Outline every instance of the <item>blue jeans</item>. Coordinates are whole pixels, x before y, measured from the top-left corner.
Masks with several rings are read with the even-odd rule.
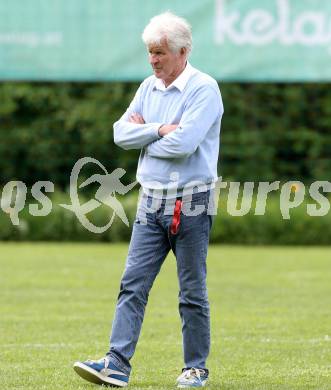
[[[149,207],[155,199],[144,194],[139,204],[136,219],[134,223],[125,269],[122,277],[116,310],[110,340],[110,349],[107,354],[112,362],[128,376],[131,370],[130,360],[134,353],[143,321],[145,308],[152,285],[169,251],[173,251],[176,257],[177,271],[179,282],[179,311],[182,323],[184,361],[185,367],[205,368],[206,360],[209,353],[210,343],[210,322],[209,305],[206,284],[206,261],[210,230],[212,223],[212,216],[207,213],[210,191],[192,194],[191,209],[205,209],[200,215],[194,216],[181,214],[181,220],[178,232],[175,236],[170,233],[170,226],[172,218],[164,200],[160,200],[158,205],[152,213]],[[185,206],[185,198],[183,198],[183,209]]]

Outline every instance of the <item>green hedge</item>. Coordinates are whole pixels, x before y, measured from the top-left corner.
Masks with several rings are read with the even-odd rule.
[[[30,185],[39,180],[51,180],[60,188],[65,189],[68,183],[70,172],[75,162],[81,157],[90,156],[99,160],[110,170],[121,167],[127,171],[126,179],[128,183],[134,179],[139,151],[124,152],[113,143],[112,124],[124,113],[139,83],[1,83],[0,88],[0,185],[12,180],[22,180]],[[245,181],[262,180],[266,181],[296,179],[305,181],[328,180],[331,172],[331,87],[327,84],[231,84],[221,84],[225,110],[222,127],[222,142],[219,166],[219,174],[228,180]]]
[[[241,217],[234,217],[228,214],[226,206],[227,195],[225,194],[220,198],[218,213],[214,219],[211,237],[211,243],[266,245],[331,245],[331,213],[324,217],[309,217],[306,212],[307,200],[299,207],[290,211],[291,220],[283,220],[279,208],[279,198],[275,195],[270,198],[267,203],[266,214],[262,216],[254,216],[254,206],[248,215]],[[53,211],[48,217],[32,217],[28,212],[27,206],[19,215],[20,223],[18,227],[12,225],[8,215],[0,211],[0,240],[37,241],[104,241],[109,242],[128,241],[130,237],[132,224],[135,218],[137,202],[137,193],[132,192],[121,199],[122,203],[130,221],[130,228],[126,227],[120,219],[116,217],[113,224],[109,230],[102,234],[94,234],[87,231],[80,223],[74,214],[58,206],[61,203],[68,203],[68,195],[58,192],[53,198]],[[101,206],[90,215],[91,220],[98,226],[103,226],[109,221],[111,209]]]
[[[120,166],[128,172],[123,178],[124,184],[134,181],[139,151],[123,151],[113,143],[112,124],[121,116],[137,89],[139,83],[1,83],[0,88],[0,186],[12,180],[23,180],[29,188],[38,180],[51,180],[55,185],[58,203],[68,203],[65,193],[73,165],[81,157],[89,156],[98,159],[110,172]],[[222,139],[218,173],[227,181],[249,181],[300,180],[306,182],[330,179],[331,165],[331,87],[327,84],[246,84],[230,83],[221,85],[225,109],[222,125]],[[251,244],[331,244],[330,217],[314,218],[307,216],[303,206],[294,211],[291,221],[282,220],[278,210],[277,197],[273,197],[268,204],[267,214],[262,217],[249,214],[244,217],[232,217],[221,210],[215,221],[211,238],[213,242]],[[130,230],[118,219],[107,233],[100,235],[91,234],[82,227],[73,214],[55,205],[52,214],[47,217],[31,217],[25,209],[20,215],[23,222],[18,228],[13,226],[6,215],[0,209],[0,240],[66,240],[117,241],[130,239]],[[136,201],[135,195],[123,198],[131,223],[135,214]],[[98,226],[107,222],[109,210],[100,207],[93,216]],[[88,177],[96,172],[97,167],[91,164],[84,168],[84,175]]]

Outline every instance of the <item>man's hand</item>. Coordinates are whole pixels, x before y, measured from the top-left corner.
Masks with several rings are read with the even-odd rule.
[[[162,137],[166,135],[175,130],[178,126],[178,124],[165,124],[160,127],[158,131],[159,135]],[[137,124],[145,124],[145,121],[141,114],[136,113],[132,113],[129,117],[129,122]]]
[[[144,118],[139,114],[137,113],[132,113],[129,118],[129,122],[139,124],[145,124]]]
[[[166,135],[175,130],[178,126],[178,124],[170,124],[172,125],[165,124],[160,127],[158,131],[159,135],[162,137]]]

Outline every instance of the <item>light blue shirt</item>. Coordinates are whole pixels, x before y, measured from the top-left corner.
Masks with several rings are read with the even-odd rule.
[[[186,68],[171,85],[166,88],[161,80],[152,75],[144,80],[137,91],[133,100],[125,113],[114,125],[114,142],[125,150],[134,149],[141,149],[137,172],[137,179],[145,190],[172,190],[177,188],[180,196],[184,187],[194,186],[193,182],[205,184],[209,188],[218,180],[217,165],[219,152],[221,119],[224,111],[221,95],[216,81],[208,75],[197,70],[187,63]],[[178,124],[177,128],[172,132],[161,138],[158,133],[158,129],[164,124]],[[143,116],[145,124],[129,123],[129,115],[135,112]]]

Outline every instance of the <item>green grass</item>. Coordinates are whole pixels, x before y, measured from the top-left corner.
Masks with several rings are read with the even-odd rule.
[[[212,320],[212,347],[208,365],[211,372],[210,388],[229,390],[278,389],[331,389],[331,248],[264,248],[215,246],[210,248],[208,260],[208,281]],[[80,379],[71,368],[75,360],[101,357],[108,348],[108,337],[127,249],[127,245],[49,244],[0,244],[0,388],[5,390],[14,389],[87,389],[98,388]],[[131,389],[171,389],[182,365],[181,334],[177,306],[177,281],[174,258],[169,256],[152,290],[142,332],[132,364]]]

